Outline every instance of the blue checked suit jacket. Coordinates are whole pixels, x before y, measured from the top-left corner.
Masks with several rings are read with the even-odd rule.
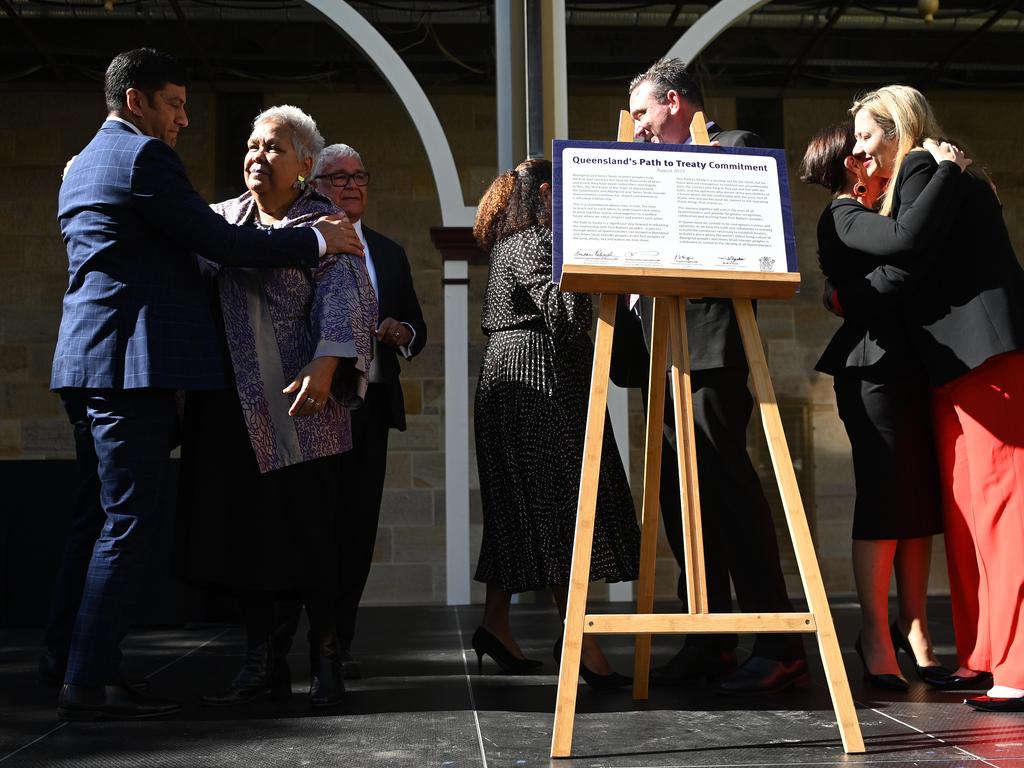
[[[71,166],[59,193],[58,217],[69,260],[69,280],[52,371],[51,388],[123,389],[149,387],[191,389],[214,388],[226,385],[221,349],[209,309],[210,299],[202,287],[195,253],[215,262],[240,266],[316,266],[319,242],[309,227],[269,231],[231,225],[213,211],[189,183],[183,163],[173,149],[158,139],[138,135],[122,122],[108,120]]]

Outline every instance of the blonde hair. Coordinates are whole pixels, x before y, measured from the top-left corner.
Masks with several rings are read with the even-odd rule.
[[[893,185],[905,156],[915,147],[920,146],[927,137],[939,141],[945,140],[944,133],[924,95],[913,87],[901,85],[889,85],[865,94],[855,100],[849,111],[852,116],[865,109],[883,130],[886,138],[896,143],[896,150],[889,184],[882,196],[881,215],[891,215]]]

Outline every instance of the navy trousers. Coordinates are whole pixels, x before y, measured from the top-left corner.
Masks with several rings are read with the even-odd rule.
[[[96,685],[117,682],[121,640],[128,628],[129,613],[136,601],[161,528],[162,501],[170,451],[174,444],[177,414],[173,390],[153,389],[116,390],[66,389],[60,393],[75,432],[77,458],[82,480],[51,610],[46,642],[51,653],[63,655],[63,644],[68,642],[68,661],[65,683]]]
[[[71,637],[79,607],[94,544],[102,529],[105,518],[100,501],[98,471],[98,462],[84,402],[81,398],[61,398],[74,431],[78,484],[75,504],[73,508],[62,559],[51,600],[45,636],[47,652],[64,666],[70,650]]]

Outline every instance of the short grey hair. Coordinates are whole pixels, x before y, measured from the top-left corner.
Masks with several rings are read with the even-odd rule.
[[[291,105],[277,105],[269,108],[257,115],[252,124],[253,128],[262,123],[271,122],[287,126],[291,131],[294,148],[300,162],[308,158],[312,159],[315,165],[325,145],[325,141],[312,117],[299,108]]]
[[[345,157],[351,157],[356,159],[365,170],[365,165],[358,151],[346,144],[341,143],[337,143],[325,147],[320,154],[313,171],[313,176],[320,175],[325,167],[339,159]]]

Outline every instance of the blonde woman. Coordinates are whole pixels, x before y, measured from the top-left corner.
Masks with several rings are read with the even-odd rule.
[[[1024,559],[1020,558],[1024,536],[1024,274],[1013,251],[995,191],[986,177],[972,168],[958,178],[959,198],[927,247],[900,264],[887,263],[864,278],[836,286],[835,297],[846,316],[867,316],[885,306],[900,306],[914,352],[922,361],[930,389],[932,418],[938,452],[954,623],[959,669],[946,680],[933,683],[946,687],[978,687],[992,674],[995,684],[986,694],[965,700],[972,708],[989,711],[1024,711]],[[913,206],[914,198],[937,168],[929,154],[911,151],[929,137],[942,138],[942,132],[924,95],[911,87],[894,85],[868,93],[852,104],[856,141],[853,153],[869,175],[889,179],[880,211],[899,220]]]
[[[855,646],[863,662],[866,679],[876,687],[900,690],[909,688],[895,656],[901,648],[909,651],[921,680],[944,682],[951,672],[939,664],[928,641],[926,603],[933,535],[943,532],[938,473],[924,368],[910,344],[902,313],[890,310],[868,319],[848,317],[829,343],[814,369],[833,376],[838,410],[850,439],[856,486],[852,536],[852,560],[863,625]],[[941,166],[917,196],[913,208],[898,221],[875,214],[873,207],[885,181],[877,175],[869,179],[852,153],[855,143],[852,120],[826,127],[811,139],[801,166],[801,181],[823,185],[834,195],[817,223],[819,264],[826,279],[838,283],[859,279],[886,261],[911,258],[930,240],[936,225],[945,218],[958,191],[956,178],[970,161],[947,144],[924,143]],[[889,584],[894,571],[898,598],[898,618],[889,624]]]

